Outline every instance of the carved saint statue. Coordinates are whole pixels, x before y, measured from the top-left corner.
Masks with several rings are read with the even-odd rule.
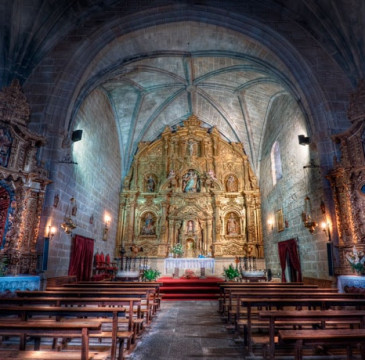
[[[230,175],[227,180],[226,185],[228,193],[229,192],[236,192],[238,191],[237,182],[236,178],[232,175]]]
[[[237,235],[238,233],[238,225],[235,217],[233,213],[232,212],[227,222],[227,234],[230,235]]]
[[[198,176],[194,170],[189,170],[185,175],[184,174],[182,186],[183,184],[183,192],[187,193],[188,192],[200,192],[200,180]]]
[[[194,232],[194,222],[191,220],[189,220],[187,224],[187,232]]]
[[[155,182],[152,176],[150,174],[149,176],[146,183],[147,183],[147,191],[150,192],[154,192],[155,190]]]

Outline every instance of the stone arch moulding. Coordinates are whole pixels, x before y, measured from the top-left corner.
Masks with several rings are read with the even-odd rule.
[[[243,148],[242,144],[229,142],[220,137],[218,132],[201,126],[200,120],[194,115],[184,121],[184,125],[173,132],[166,127],[161,137],[150,143],[145,142],[141,144],[128,175],[128,180],[120,196],[121,201],[119,227],[122,235],[116,248],[122,246],[127,249],[134,243],[139,247],[143,247],[145,256],[167,257],[172,246],[179,242],[185,245],[190,238],[195,243],[194,251],[189,252],[189,256],[200,254],[221,257],[242,256],[247,253],[246,248],[250,245],[253,250],[252,256],[263,255],[260,216],[260,194],[256,179]],[[146,223],[140,223],[149,212],[154,213],[156,236],[142,236],[139,229]],[[222,185],[229,174],[235,174],[240,180],[240,192],[226,192]],[[156,175],[158,183],[163,185],[154,193],[143,193],[146,176],[152,173]],[[200,156],[186,150],[188,145],[186,139],[190,138],[192,133],[195,139],[200,139],[202,144]],[[199,177],[200,191],[184,191],[183,183],[187,184],[189,175]],[[238,230],[227,236],[225,216],[234,214]]]

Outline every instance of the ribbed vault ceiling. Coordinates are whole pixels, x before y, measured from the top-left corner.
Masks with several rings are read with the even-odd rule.
[[[196,22],[181,22],[138,31],[116,40],[99,53],[89,70],[90,76],[94,81],[90,88],[101,87],[107,94],[113,107],[119,131],[124,175],[128,171],[140,141],[153,141],[160,135],[166,126],[174,127],[194,113],[208,127],[215,126],[227,140],[242,143],[254,169],[257,170],[261,143],[264,133],[265,123],[271,104],[276,97],[283,94],[290,96],[296,92],[290,72],[275,55],[259,43],[247,37],[224,28]],[[123,60],[116,56],[117,48],[125,49]],[[144,41],[147,33],[149,41]]]
[[[125,159],[129,164],[140,141],[151,141],[157,138],[166,126],[175,126],[192,114],[196,114],[207,126],[215,126],[229,141],[242,142],[253,164],[256,165],[260,142],[263,132],[266,114],[273,99],[286,91],[281,83],[270,70],[252,60],[234,58],[221,53],[219,57],[202,53],[189,56],[157,56],[132,63],[122,68],[122,73],[107,81],[101,85],[111,99],[120,129],[121,143]]]

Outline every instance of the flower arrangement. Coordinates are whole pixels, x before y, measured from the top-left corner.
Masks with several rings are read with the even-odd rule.
[[[179,255],[183,255],[184,251],[183,252],[183,247],[181,243],[178,243],[174,245],[171,250],[173,254]]]
[[[224,271],[223,275],[229,280],[234,280],[236,278],[240,277],[240,274],[237,268],[234,268],[232,264],[230,264],[228,268],[225,268],[224,266]]]
[[[149,281],[155,281],[161,274],[159,270],[151,269],[147,269],[143,271],[143,279]]]
[[[356,247],[354,245],[352,252],[353,253],[348,253],[347,252],[346,257],[350,264],[351,268],[359,274],[363,273],[365,270],[365,265],[364,267],[365,260],[365,256],[364,252],[360,251],[357,251]]]
[[[186,269],[188,270],[185,270],[184,274],[181,278],[189,279],[196,278],[195,272],[192,270]]]

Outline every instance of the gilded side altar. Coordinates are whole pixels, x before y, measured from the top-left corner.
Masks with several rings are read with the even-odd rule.
[[[224,141],[215,127],[209,128],[201,126],[201,121],[193,115],[175,130],[166,127],[159,139],[153,142],[141,142],[130,171],[124,181],[123,190],[120,195],[120,209],[117,242],[117,253],[122,245],[127,251],[133,246],[143,250],[143,256],[163,258],[167,257],[176,243],[181,243],[184,249],[184,257],[195,257],[200,254],[216,257],[249,256],[263,258],[263,251],[260,194],[256,179],[243,148],[242,144]]]

